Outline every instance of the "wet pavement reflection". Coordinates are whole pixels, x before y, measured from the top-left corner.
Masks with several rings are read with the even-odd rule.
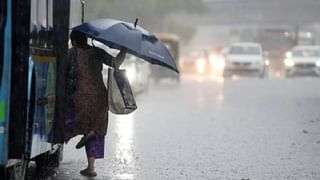
[[[118,136],[118,140],[116,144],[115,155],[116,159],[118,159],[119,163],[120,164],[126,168],[134,168],[135,164],[133,153],[133,142],[132,144],[134,131],[133,122],[134,124],[133,114],[128,114],[130,115],[125,115],[115,116],[114,122],[115,120],[116,122],[116,131]],[[118,179],[135,179],[135,174],[131,173],[119,173],[114,176]]]
[[[165,80],[158,84],[152,84],[148,92],[137,96],[138,110],[132,114],[123,116],[110,114],[108,133],[106,141],[105,159],[96,161],[98,176],[93,179],[106,180],[139,179],[143,180],[154,179],[158,180],[167,179],[270,179],[320,179],[320,115],[319,111],[320,103],[320,78],[296,78],[292,79],[278,78],[263,79],[246,77],[235,77],[228,79],[216,77],[183,76],[182,81],[178,84],[169,80]],[[88,179],[80,176],[79,171],[86,166],[86,162],[84,150],[77,150],[73,147],[80,137],[77,137],[65,146],[64,153],[64,159],[57,173],[50,180],[79,180]]]

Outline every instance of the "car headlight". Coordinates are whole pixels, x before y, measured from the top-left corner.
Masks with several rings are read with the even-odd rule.
[[[215,60],[211,60],[210,63],[211,67],[214,69],[219,70],[223,70],[225,66],[225,60],[222,58],[216,58]]]
[[[265,60],[265,65],[268,66],[270,65],[270,61],[269,60]]]
[[[317,61],[316,64],[317,67],[320,67],[320,61]]]
[[[218,61],[217,60],[216,65],[217,69],[222,70],[225,68],[225,61],[222,59]]]
[[[136,77],[136,72],[135,68],[131,67],[129,68],[127,68],[126,71],[126,75],[131,85],[133,83]]]
[[[200,74],[204,73],[205,69],[206,63],[204,59],[201,58],[197,60],[196,65],[197,69]]]
[[[285,61],[284,62],[286,67],[293,67],[295,64],[293,60],[291,59],[285,59]]]

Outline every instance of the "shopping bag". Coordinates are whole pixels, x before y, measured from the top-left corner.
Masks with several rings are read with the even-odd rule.
[[[126,71],[124,70],[109,68],[108,73],[108,95],[109,109],[112,113],[117,114],[128,114],[132,112],[137,109],[137,107],[133,94],[132,90],[126,75]]]

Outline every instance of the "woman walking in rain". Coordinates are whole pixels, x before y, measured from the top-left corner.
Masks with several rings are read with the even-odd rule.
[[[67,69],[67,108],[65,121],[66,127],[65,137],[66,141],[75,136],[80,134],[84,135],[75,147],[78,149],[85,146],[88,163],[87,168],[79,172],[84,176],[93,177],[97,175],[95,171],[95,160],[97,159],[104,158],[104,148],[105,136],[107,131],[108,121],[108,106],[107,91],[103,81],[102,70],[102,63],[106,64],[115,68],[119,68],[123,61],[126,53],[125,49],[122,49],[115,59],[104,51],[104,50],[87,45],[87,38],[83,33],[76,31],[72,31],[70,37],[73,48],[69,50],[68,61],[69,65]]]

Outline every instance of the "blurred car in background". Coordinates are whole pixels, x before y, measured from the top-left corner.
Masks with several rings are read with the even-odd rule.
[[[134,93],[137,94],[142,92],[148,90],[149,85],[150,81],[150,76],[151,72],[150,65],[149,63],[135,56],[131,55],[127,55],[125,60],[121,66],[120,67],[121,69],[125,69],[126,70],[126,74],[131,86]]]
[[[188,50],[182,58],[181,63],[181,69],[183,73],[191,74],[196,73],[202,74],[204,71],[206,64],[205,58],[204,55],[203,50]]]
[[[269,62],[264,56],[264,54],[261,45],[257,43],[248,43],[242,42],[244,43],[236,43],[231,45],[228,50],[225,57],[225,64],[224,71],[223,73],[224,77],[230,77],[234,74],[245,75],[253,75],[258,76],[261,78],[265,77],[267,75]]]
[[[135,56],[128,54],[127,54],[125,59],[123,63],[120,67],[120,69],[125,69],[128,80],[131,86],[132,90],[134,94],[138,94],[148,90],[149,85],[150,81],[150,76],[151,72],[150,65],[149,63]],[[103,68],[102,72],[104,79],[105,84],[107,84],[108,72],[108,66],[104,65]]]
[[[284,61],[286,71],[286,75],[287,77],[291,77],[295,75],[315,75],[319,76],[320,74],[320,46],[298,46],[294,48],[293,48],[291,52],[286,53],[286,58]]]
[[[142,92],[148,89],[150,81],[150,77],[151,73],[150,63],[135,56],[128,54],[127,54],[123,63],[120,67],[120,69],[125,69],[126,71],[127,77],[130,83],[133,93],[137,94]],[[113,49],[110,48],[97,41],[92,41],[93,46],[98,47],[104,50],[109,54],[115,57],[119,52],[119,50]],[[102,72],[104,79],[105,84],[107,83],[108,71],[108,66],[104,65],[103,68]]]
[[[209,53],[210,71],[212,75],[213,73],[219,76],[222,74],[225,66],[225,54],[224,54],[226,50],[225,48],[221,48],[218,47],[211,49]]]
[[[180,69],[179,65],[180,51],[180,46],[179,41],[180,43],[179,37],[174,34],[166,33],[155,33],[155,34],[159,40],[161,40],[165,45],[169,51],[172,57],[175,61],[176,65],[177,65],[178,69]],[[167,78],[172,79],[178,82],[180,82],[180,74],[175,72],[172,70],[162,67],[158,65],[155,65],[151,66],[151,73],[152,77],[157,84],[161,79]]]
[[[184,73],[190,74],[207,75],[215,73],[216,74],[221,74],[224,68],[225,63],[224,58],[224,56],[220,48],[210,48],[212,49],[207,48],[209,49],[204,49],[190,50],[189,52],[185,53],[186,55],[182,58],[181,65],[181,71]]]
[[[186,53],[185,54],[183,58],[182,57],[181,68],[182,72],[188,74],[194,74],[203,75],[208,74],[211,70],[210,60],[210,55],[208,51],[204,49],[196,49],[198,50],[192,49],[194,50],[190,50]]]

